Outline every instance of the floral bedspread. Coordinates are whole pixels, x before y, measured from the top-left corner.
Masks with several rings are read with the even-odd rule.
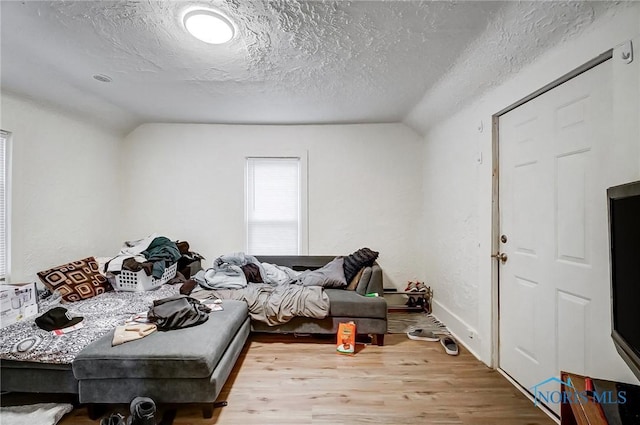
[[[117,326],[121,326],[134,315],[147,312],[152,304],[153,300],[169,297],[178,293],[179,285],[164,285],[155,290],[143,292],[108,292],[89,299],[71,303],[60,303],[61,299],[41,301],[39,305],[39,313],[35,316],[0,329],[0,359],[31,362],[58,364],[70,364],[81,350],[94,341],[102,337]],[[82,327],[69,333],[58,336],[39,328],[35,322],[35,318],[52,308],[61,306],[67,309],[70,316],[83,316]]]

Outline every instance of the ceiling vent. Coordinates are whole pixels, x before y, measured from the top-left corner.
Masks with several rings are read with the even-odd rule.
[[[97,75],[93,75],[93,78],[98,81],[105,83],[109,83],[112,82],[112,78],[106,75],[102,74],[95,74]]]

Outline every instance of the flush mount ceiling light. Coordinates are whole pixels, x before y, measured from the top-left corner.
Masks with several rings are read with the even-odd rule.
[[[234,35],[234,28],[231,22],[226,17],[219,13],[211,10],[200,9],[190,11],[184,15],[183,23],[188,32],[198,39],[207,43],[214,44],[222,44],[231,40]]]

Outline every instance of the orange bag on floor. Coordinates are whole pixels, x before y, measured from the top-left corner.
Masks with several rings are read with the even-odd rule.
[[[344,323],[339,323],[337,335],[337,353],[342,354],[353,355],[355,351],[356,330],[356,326],[354,322],[348,322]]]

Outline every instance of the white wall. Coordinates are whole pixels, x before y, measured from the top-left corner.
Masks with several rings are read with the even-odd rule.
[[[423,219],[424,241],[423,259],[425,278],[429,281],[434,292],[434,313],[460,338],[467,338],[469,328],[478,333],[480,301],[479,292],[484,283],[479,278],[478,272],[481,261],[481,224],[478,206],[482,201],[481,193],[484,166],[490,166],[490,152],[483,152],[483,165],[478,164],[480,139],[476,127],[477,115],[464,111],[432,130],[425,138],[424,165]],[[477,353],[479,337],[465,342]],[[488,335],[480,333],[479,338],[485,339]]]
[[[638,53],[640,26],[638,6],[622,15],[597,23],[579,37],[549,51],[508,81],[502,84],[430,130],[425,136],[424,169],[424,255],[425,275],[433,284],[435,295],[434,311],[481,360],[488,364],[492,362],[492,281],[491,238],[492,163],[491,116],[516,101],[620,43],[635,37],[636,59],[630,66],[616,61],[614,68],[614,138],[630,150],[629,154],[638,155],[640,136],[637,125],[640,69]],[[608,335],[602,335],[601,339],[611,345],[610,357],[601,361],[609,367],[608,378],[630,381],[636,380],[613,350],[613,345]],[[625,180],[640,179],[640,164],[636,170],[624,170]],[[477,334],[473,339],[469,338],[469,328]],[[484,126],[484,132],[478,129],[480,121]],[[483,160],[480,165],[477,160],[480,154]]]
[[[0,128],[12,132],[11,219],[11,259],[10,270],[12,282],[37,281],[35,273],[46,268],[93,255],[104,255],[120,247],[118,231],[119,223],[118,160],[121,138],[57,111],[7,93],[2,93]]]
[[[128,213],[124,222],[122,239],[134,239],[155,232],[177,239],[189,241],[193,250],[205,255],[207,266],[219,255],[245,250],[244,209],[244,180],[245,160],[247,156],[308,156],[308,253],[312,255],[345,255],[365,246],[380,252],[379,262],[385,273],[385,285],[402,287],[407,280],[420,278],[418,244],[421,209],[421,159],[422,145],[418,135],[403,124],[290,126],[147,124],[138,128],[126,138],[123,151],[124,210]]]
[[[422,144],[418,135],[403,124],[276,126],[150,124],[139,127],[124,140],[62,112],[7,93],[2,93],[1,128],[13,132],[11,281],[36,280],[35,273],[48,267],[91,255],[107,256],[116,254],[123,241],[157,232],[175,239],[188,240],[194,249],[206,256],[208,264],[221,254],[244,250],[244,161],[247,156],[294,155],[308,158],[308,253],[314,255],[348,254],[365,245],[379,252],[387,286],[405,287],[406,281],[422,278],[419,251],[422,182],[421,175]]]

